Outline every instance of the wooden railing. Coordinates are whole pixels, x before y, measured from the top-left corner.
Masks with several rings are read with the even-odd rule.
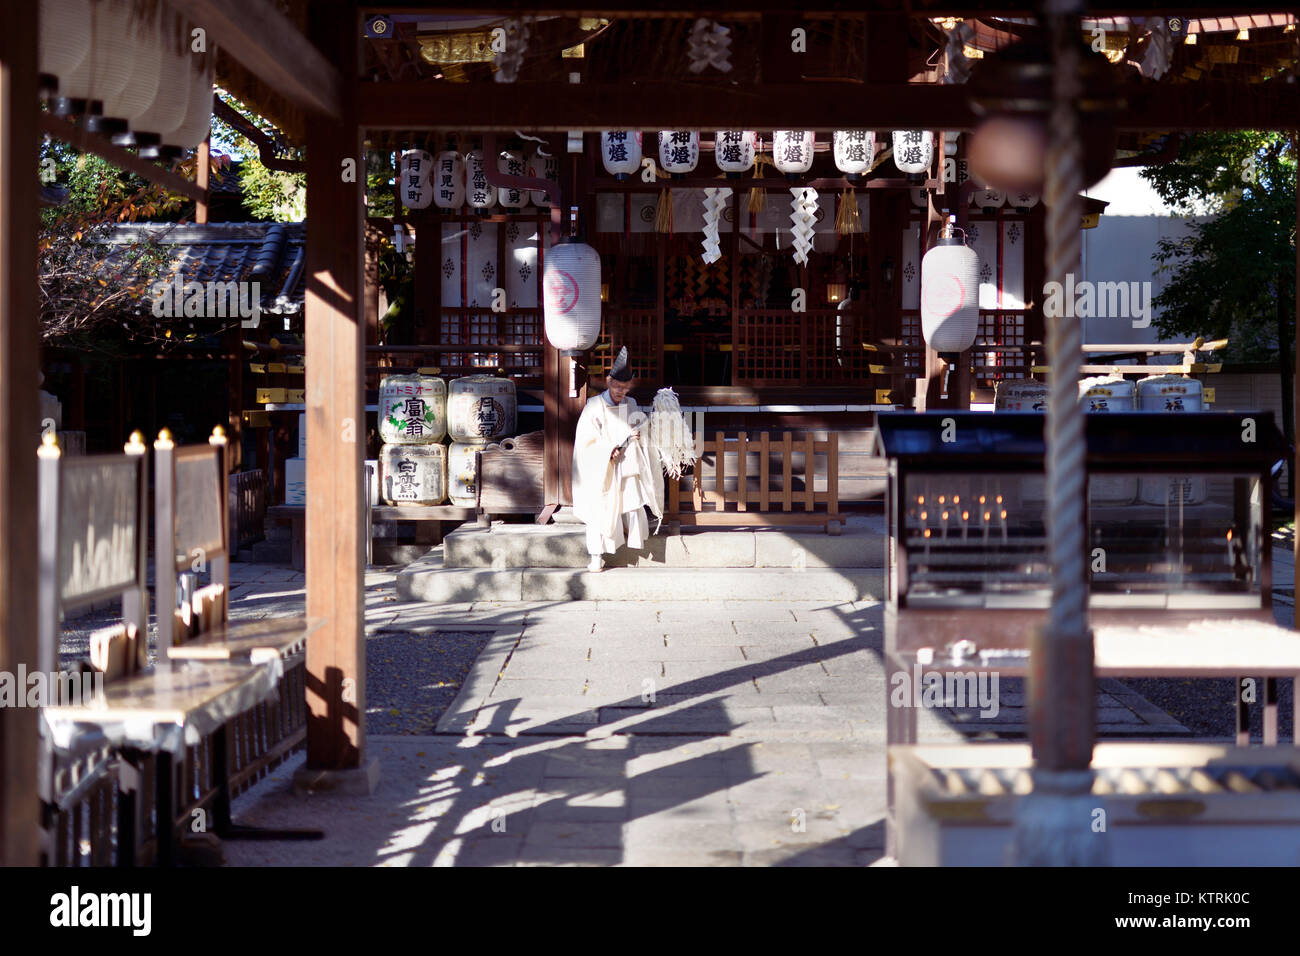
[[[229,478],[229,513],[231,540],[235,550],[244,549],[264,539],[264,522],[267,505],[267,484],[265,472],[258,470],[232,474]]]
[[[705,438],[692,476],[667,481],[664,520],[697,525],[765,525],[774,524],[823,525],[829,534],[839,534],[843,521],[839,506],[838,479],[838,434],[830,432],[826,441],[817,441],[810,435],[796,441],[788,431],[777,442],[765,431],[753,442],[744,431],[729,439],[723,432],[716,432],[712,440]],[[825,491],[817,491],[816,456],[826,459]],[[727,458],[735,462],[735,490],[728,490]],[[797,472],[794,466],[796,454],[803,454],[803,468]],[[758,469],[750,472],[749,456],[757,455]],[[707,487],[706,469],[712,467],[712,488]],[[688,497],[683,496],[682,482],[689,482]],[[779,475],[779,487],[771,487]]]

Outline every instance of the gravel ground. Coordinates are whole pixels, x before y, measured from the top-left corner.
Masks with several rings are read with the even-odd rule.
[[[1199,737],[1209,737],[1227,742],[1235,739],[1234,681],[1230,679],[1149,679],[1129,679],[1120,681],[1172,716]],[[1278,680],[1279,711],[1279,742],[1291,741],[1294,703],[1292,681]],[[1263,706],[1260,702],[1250,708],[1250,723],[1255,742],[1261,742]],[[1263,699],[1263,680],[1257,679],[1258,699]]]
[[[429,735],[434,733],[437,722],[453,701],[479,653],[492,635],[493,631],[441,631],[429,629],[379,629],[368,635],[366,660],[367,733],[371,735]]]

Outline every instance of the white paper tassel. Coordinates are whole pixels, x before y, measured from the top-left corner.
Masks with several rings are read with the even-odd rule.
[[[704,193],[704,219],[703,261],[707,264],[712,264],[721,258],[718,220],[732,193],[731,188],[723,187],[719,188],[705,188]]]
[[[650,433],[651,443],[667,476],[673,479],[680,478],[685,468],[696,461],[694,444],[689,422],[681,411],[677,397],[671,388],[662,388],[655,394],[650,419]]]
[[[790,190],[793,197],[791,208],[792,236],[792,245],[794,249],[794,260],[800,264],[808,264],[808,252],[812,248],[818,207],[818,196],[816,190],[810,187],[797,187]]]
[[[694,73],[699,73],[711,66],[724,73],[731,71],[729,29],[707,18],[699,18],[693,26],[688,39],[688,50],[689,70]]]

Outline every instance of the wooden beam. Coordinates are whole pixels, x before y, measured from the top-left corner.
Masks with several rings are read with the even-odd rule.
[[[880,129],[903,128],[923,123],[927,128],[972,129],[976,122],[962,85],[838,82],[818,82],[730,86],[714,81],[571,85],[566,83],[460,84],[437,81],[358,82],[358,111],[368,128],[383,129],[489,131],[494,129],[565,130],[711,128],[725,121],[733,127],[835,129],[851,126]],[[1209,81],[1183,84],[1129,83],[1121,88],[1128,104],[1116,119],[1119,130],[1289,129],[1300,112],[1300,90],[1280,81],[1258,84]]]
[[[275,5],[264,0],[172,0],[173,8],[208,32],[208,42],[221,48],[290,102],[310,112],[338,120],[343,117],[344,82],[342,73]],[[350,4],[345,4],[350,16],[354,11]]]
[[[703,12],[724,22],[756,20],[764,14],[793,14],[807,19],[828,18],[846,13],[843,8],[817,6],[806,8],[789,0],[712,0],[704,6],[675,3],[653,6],[641,0],[603,0],[598,4],[580,7],[583,16],[629,19],[696,18]],[[896,0],[887,3],[877,0],[874,5],[925,17],[1032,16],[1041,12],[1042,0]],[[1240,16],[1242,5],[1231,0],[1193,0],[1180,4],[1164,0],[1092,0],[1088,5],[1087,16],[1129,16],[1165,14],[1187,18]],[[574,15],[574,5],[565,6],[546,0],[511,0],[505,3],[482,6],[462,5],[428,6],[429,14],[479,16],[490,15],[496,10],[501,16],[534,15]],[[1292,13],[1292,7],[1274,0],[1261,0],[1246,5],[1252,14]],[[398,13],[396,5],[380,6],[366,4],[361,7],[364,16]],[[402,15],[420,12],[416,9],[401,9]]]
[[[307,448],[306,557],[307,614],[326,621],[307,644],[308,706],[307,767],[313,771],[342,771],[360,768],[364,763],[365,723],[363,450],[366,432],[363,399],[364,380],[363,239],[365,167],[360,133],[351,103],[344,100],[339,123],[319,118],[307,125],[307,279],[305,305],[305,365]],[[354,69],[360,38],[353,7],[318,1],[310,7],[313,35],[350,76]],[[355,174],[349,183],[341,174],[345,159],[355,160]]]
[[[38,116],[39,130],[80,150],[98,155],[119,168],[132,173],[168,190],[200,203],[206,200],[206,190],[174,172],[113,144],[108,140],[45,112],[40,112]]]
[[[39,228],[37,173],[39,158],[37,71],[37,8],[33,7],[0,30],[0,456],[5,464],[0,469],[0,670],[14,675],[21,666],[33,673],[37,670],[36,615],[32,596],[37,592],[38,572],[32,557],[37,551],[37,448],[40,432],[37,377],[40,355],[36,244]],[[38,862],[38,710],[32,707],[0,707],[0,866],[35,866]]]

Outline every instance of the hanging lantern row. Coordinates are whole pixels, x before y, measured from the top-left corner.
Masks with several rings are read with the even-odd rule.
[[[416,149],[403,151],[398,170],[400,196],[404,205],[411,209],[425,209],[432,203],[441,209],[456,210],[467,204],[473,209],[488,210],[499,204],[508,209],[526,208],[530,200],[538,206],[548,206],[547,191],[488,184],[482,149],[474,149],[463,155],[453,148],[442,151],[434,158],[426,150]],[[528,176],[558,181],[560,161],[539,146],[526,161],[520,149],[507,148],[498,154],[497,169],[502,174],[521,177]]]
[[[833,153],[836,169],[855,181],[869,172],[875,162],[876,138],[873,130],[838,130],[833,132]],[[714,154],[717,167],[730,178],[736,178],[753,168],[758,150],[758,131],[719,130],[714,133]],[[641,168],[642,140],[640,131],[615,130],[601,132],[601,156],[604,169],[621,182]],[[773,137],[773,160],[778,170],[791,179],[807,174],[812,166],[815,150],[815,132],[809,131],[776,130]],[[659,167],[678,178],[696,170],[700,151],[698,130],[671,130],[659,132]],[[893,136],[895,165],[912,179],[921,179],[929,169],[934,155],[935,139],[933,131],[894,131]]]
[[[207,138],[210,126],[216,51],[197,56],[189,51],[190,24],[165,5],[141,5],[129,0],[39,0],[38,65],[41,89],[54,113],[65,116],[82,116],[87,129],[112,138],[116,144],[137,146],[146,158],[177,158]]]

